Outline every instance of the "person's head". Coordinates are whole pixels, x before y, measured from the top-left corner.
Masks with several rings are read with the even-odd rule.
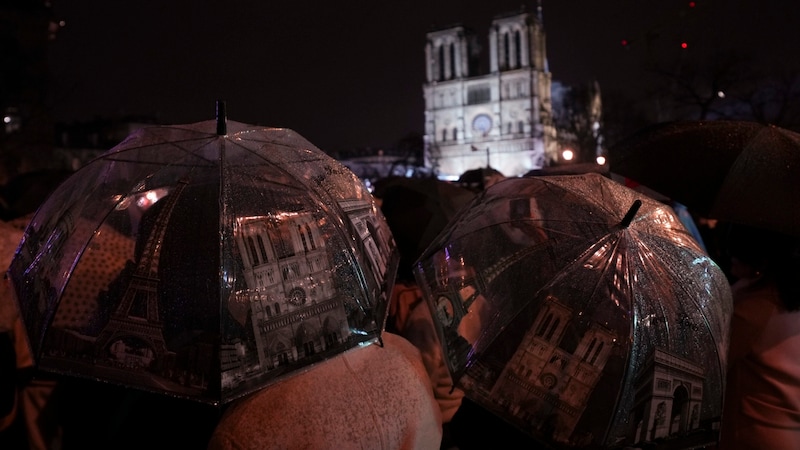
[[[416,260],[421,254],[427,244],[425,240],[426,229],[434,218],[432,212],[425,207],[426,198],[424,194],[415,191],[401,186],[395,186],[387,189],[382,195],[381,202],[381,210],[392,233],[400,255],[400,259],[397,274],[397,280],[408,282],[414,282],[413,265]]]
[[[757,282],[768,281],[776,283],[785,306],[789,310],[800,310],[800,282],[797,281],[800,274],[800,237],[791,236],[767,230],[736,224],[727,224],[724,242],[724,251],[730,259],[730,275],[735,279],[750,278]]]

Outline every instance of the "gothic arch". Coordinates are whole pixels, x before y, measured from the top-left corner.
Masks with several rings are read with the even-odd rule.
[[[292,351],[290,347],[285,342],[281,341],[276,341],[272,347],[271,356],[270,360],[274,360],[278,366],[286,365],[293,362]]]
[[[302,323],[297,329],[295,333],[295,343],[298,355],[298,358],[308,357],[316,353],[318,350],[316,342],[319,335],[318,331],[310,327],[308,323]]]
[[[690,401],[690,396],[689,392],[683,384],[677,386],[673,392],[673,401],[670,416],[670,434],[684,433],[689,429],[690,413],[689,409]]]
[[[341,336],[339,331],[340,327],[336,322],[335,318],[329,316],[324,319],[322,330],[322,336],[324,344],[326,349],[333,347],[341,343],[342,336]]]

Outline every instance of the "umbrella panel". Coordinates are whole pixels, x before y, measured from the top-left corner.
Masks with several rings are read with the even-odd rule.
[[[633,203],[636,193],[589,174],[589,182],[572,180],[566,188],[553,178],[499,182],[448,228],[417,264],[417,278],[434,315],[450,371],[466,395],[543,442],[565,448],[643,442],[690,430],[705,430],[706,424],[720,418],[730,294],[726,279],[664,205],[646,199],[630,228],[617,227],[626,210],[613,206]],[[672,370],[683,371],[681,376],[665,375]],[[671,400],[658,402],[659,395]]]
[[[386,288],[397,265],[391,236],[368,192],[351,173],[313,147],[295,147],[305,141],[279,129],[245,136],[197,136],[197,130],[172,130],[180,136],[190,131],[195,140],[167,140],[171,132],[158,128],[132,138],[82,169],[49,198],[30,222],[9,272],[38,366],[44,370],[86,377],[213,403],[229,401],[348,348],[377,340],[385,319]],[[270,148],[272,161],[264,156],[263,146]]]

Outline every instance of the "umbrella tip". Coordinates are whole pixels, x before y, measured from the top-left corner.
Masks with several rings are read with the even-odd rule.
[[[227,127],[226,106],[226,102],[223,100],[216,100],[216,110],[217,132],[218,135],[223,135],[227,134]]]
[[[624,229],[628,227],[631,223],[639,209],[642,204],[642,200],[636,199],[620,223],[620,227]]]

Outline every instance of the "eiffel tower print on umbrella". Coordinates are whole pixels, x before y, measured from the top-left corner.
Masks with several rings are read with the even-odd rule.
[[[99,335],[95,344],[95,348],[110,348],[113,355],[128,355],[134,353],[148,365],[153,361],[156,367],[164,367],[169,351],[166,346],[163,334],[163,324],[160,319],[158,308],[159,271],[158,266],[164,235],[176,202],[187,185],[187,181],[180,180],[173,194],[165,198],[165,207],[159,213],[152,230],[148,233],[143,250],[139,256],[134,273],[130,277],[120,303],[112,313],[108,322]],[[147,343],[143,346],[135,346],[136,342]],[[136,347],[135,352],[130,352],[131,346]]]

